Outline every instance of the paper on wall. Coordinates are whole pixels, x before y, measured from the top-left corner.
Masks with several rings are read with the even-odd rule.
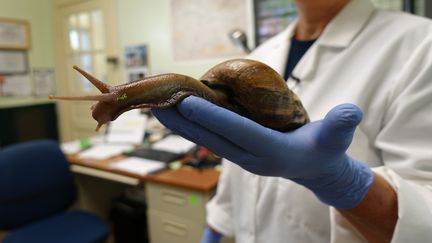
[[[6,79],[4,80],[1,89],[2,87],[2,94],[8,96],[8,95],[13,96],[27,96],[31,94],[31,90],[27,75],[8,75],[3,77]]]
[[[35,96],[45,96],[56,93],[55,92],[55,74],[53,69],[47,68],[33,68],[32,75],[34,91]]]

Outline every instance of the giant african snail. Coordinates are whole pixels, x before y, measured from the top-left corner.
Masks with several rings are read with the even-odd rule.
[[[176,104],[189,95],[199,96],[213,103],[226,108],[251,119],[267,127],[281,131],[289,131],[297,128],[310,121],[308,116],[299,99],[287,86],[284,80],[278,73],[268,66],[260,62],[246,59],[232,59],[219,64],[212,68],[198,80],[184,75],[171,73],[148,77],[138,81],[115,86],[111,86],[102,82],[76,66],[73,67],[89,80],[103,94],[74,97],[49,96],[50,99],[79,100],[94,100],[98,102],[92,106],[92,116],[98,123],[96,130],[106,123],[114,120],[123,113],[132,109],[149,107],[166,108]]]

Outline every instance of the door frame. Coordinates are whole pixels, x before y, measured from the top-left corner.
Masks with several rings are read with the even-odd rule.
[[[67,41],[64,26],[63,12],[69,10],[76,8],[78,10],[84,7],[95,6],[102,7],[104,14],[104,22],[106,27],[105,32],[107,58],[115,57],[119,61],[120,53],[119,39],[118,35],[117,0],[53,0],[54,16],[54,29],[56,33],[54,37],[55,45],[55,55],[56,61],[55,65],[57,84],[57,95],[67,94],[68,90],[67,84],[68,78],[68,74],[72,69],[72,67],[68,67],[67,60],[68,56],[67,51],[69,47],[64,45]],[[60,139],[63,142],[74,139],[72,128],[73,128],[72,108],[66,102],[58,101],[57,106],[59,117]],[[120,74],[119,65],[113,65],[108,63],[107,68],[108,76],[111,81],[119,80]],[[89,110],[89,116],[91,115]]]

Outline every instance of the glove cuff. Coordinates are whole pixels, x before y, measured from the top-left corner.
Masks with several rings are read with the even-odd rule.
[[[201,243],[219,243],[221,240],[222,236],[223,235],[213,230],[209,227],[207,226],[204,231],[201,241]]]
[[[313,191],[320,201],[336,208],[347,209],[356,207],[364,198],[374,182],[374,174],[368,165],[353,159],[346,155],[345,155],[343,164],[345,164],[344,168],[337,174],[317,180],[303,180],[298,182]]]

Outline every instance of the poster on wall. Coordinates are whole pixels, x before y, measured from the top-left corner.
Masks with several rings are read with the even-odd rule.
[[[35,96],[39,96],[45,97],[48,95],[54,94],[55,92],[55,74],[53,69],[49,68],[33,68],[32,73],[33,87],[33,91]]]
[[[5,96],[30,96],[31,94],[31,90],[29,82],[29,78],[28,75],[5,75],[1,76],[0,74],[0,95]]]
[[[26,73],[28,72],[27,55],[25,51],[7,50],[0,50],[0,74],[21,74]]]
[[[127,76],[127,80],[130,82],[141,80],[149,75],[148,58],[148,50],[146,45],[135,45],[131,46],[127,46],[125,49],[126,70]]]
[[[236,28],[245,31],[248,29],[247,1],[243,0],[222,0],[218,1],[198,0],[194,1],[192,5],[189,0],[171,0],[171,15],[173,56],[175,61],[185,61],[244,56],[243,51],[234,45],[229,38],[229,33]]]

